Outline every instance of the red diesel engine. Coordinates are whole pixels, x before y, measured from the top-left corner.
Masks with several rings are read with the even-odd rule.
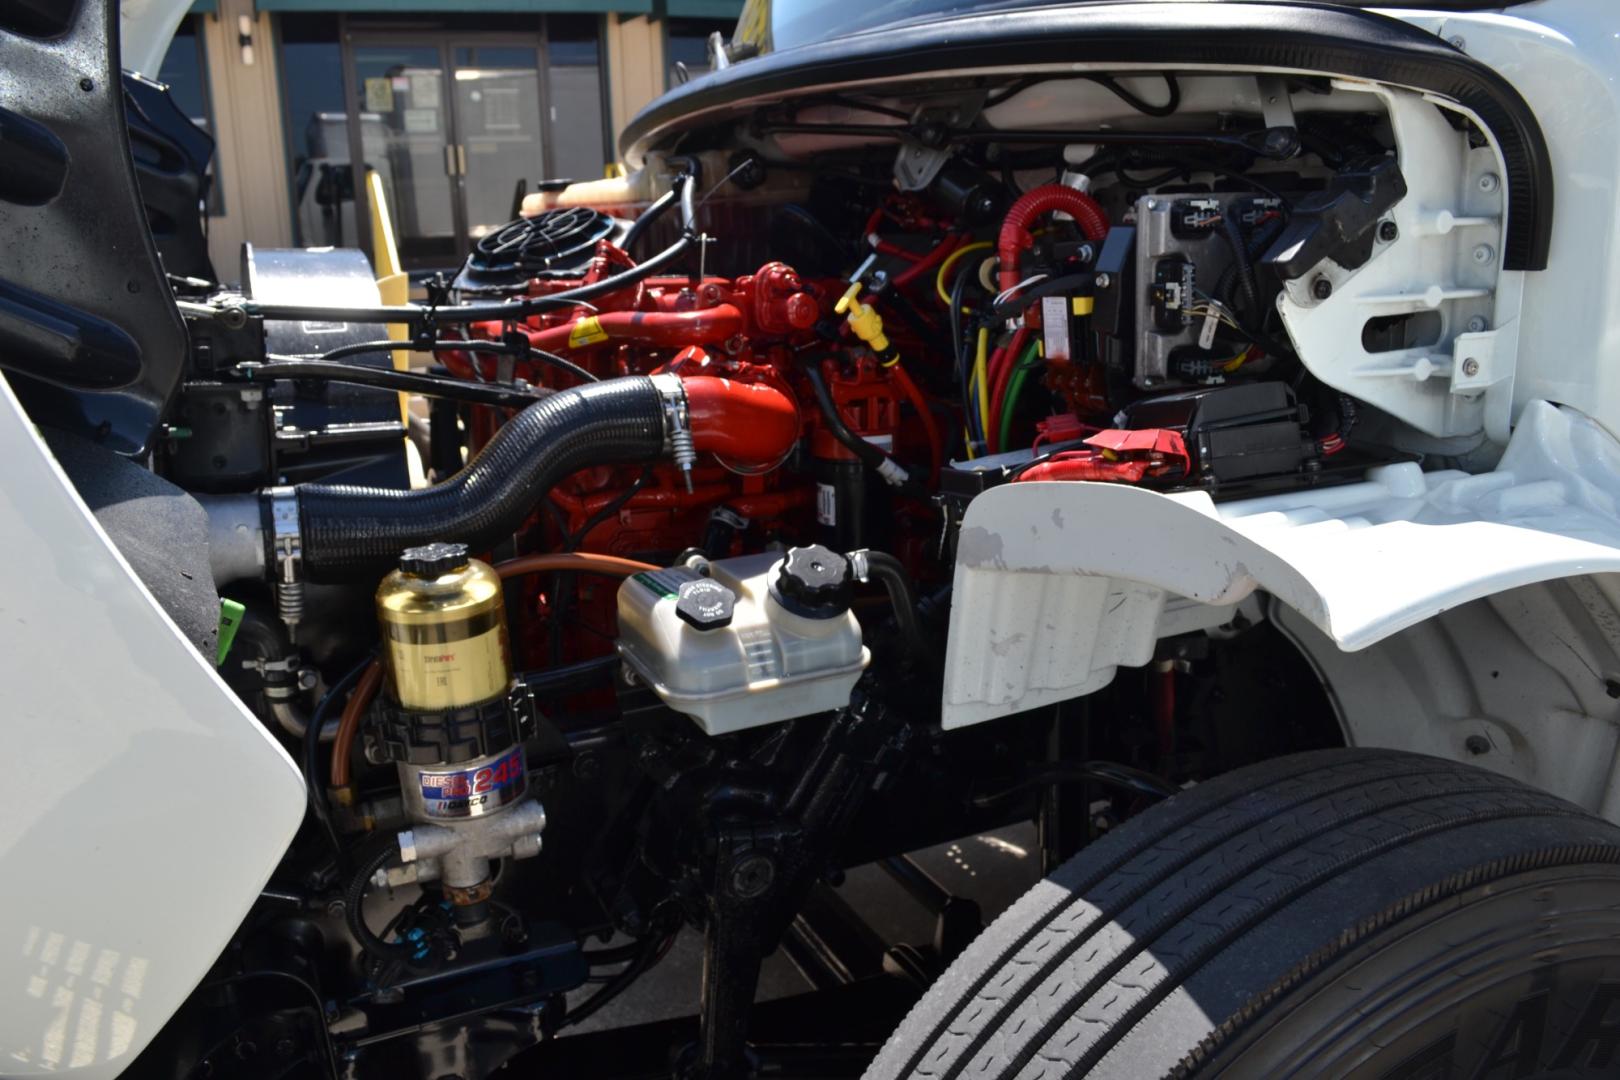
[[[653,276],[592,303],[564,303],[517,322],[473,323],[462,348],[438,353],[452,375],[481,382],[521,381],[551,390],[623,375],[672,375],[684,381],[690,427],[705,432],[701,446],[675,447],[669,461],[643,467],[604,465],[579,472],[558,485],[518,537],[517,555],[581,551],[667,562],[687,552],[719,558],[815,535],[842,551],[874,544],[921,551],[925,536],[896,505],[927,496],[922,480],[939,466],[937,424],[923,395],[898,364],[885,340],[866,342],[857,328],[862,305],[848,283],[832,279],[809,281],[779,261],[744,276]],[[576,208],[521,221],[484,240],[456,284],[462,300],[491,295],[539,299],[597,281],[633,266],[622,221]],[[519,650],[543,649],[576,588],[579,606],[566,614],[594,633],[567,635],[568,645],[553,645],[550,660],[571,659],[594,640],[605,649],[613,634],[613,588],[609,582],[567,581],[532,578],[534,624],[513,627]],[[504,421],[505,411],[479,408],[463,412],[467,454],[475,453]],[[922,463],[918,481],[901,461]]]

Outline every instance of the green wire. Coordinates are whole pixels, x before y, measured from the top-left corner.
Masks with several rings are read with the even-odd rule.
[[[1008,450],[1009,435],[1019,396],[1029,371],[1038,365],[1039,340],[1031,340],[1010,379],[1000,421],[999,440],[999,450],[1003,452]]]

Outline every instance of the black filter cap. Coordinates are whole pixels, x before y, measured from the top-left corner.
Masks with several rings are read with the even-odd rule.
[[[848,612],[852,597],[852,574],[848,559],[821,544],[795,548],[788,550],[773,587],[779,602],[795,613],[814,618],[832,618]]]
[[[682,583],[677,591],[676,613],[682,620],[700,631],[707,631],[726,627],[731,623],[737,598],[732,590],[718,582],[707,578],[700,578]]]
[[[466,567],[469,561],[468,547],[464,544],[440,542],[406,549],[400,558],[399,569],[405,573],[422,577],[435,577]]]

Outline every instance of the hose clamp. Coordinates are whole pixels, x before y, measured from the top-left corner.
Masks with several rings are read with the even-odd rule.
[[[682,474],[687,492],[693,492],[692,470],[696,462],[696,456],[685,389],[679,377],[668,373],[660,373],[650,377],[659,394],[664,413],[665,449],[670,452],[675,464]]]
[[[289,486],[267,488],[266,495],[270,511],[271,543],[278,612],[290,632],[294,631],[302,616],[304,597],[304,581],[299,504],[296,488]]]

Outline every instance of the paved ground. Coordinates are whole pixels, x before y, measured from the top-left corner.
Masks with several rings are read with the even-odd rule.
[[[985,835],[967,837],[914,854],[931,876],[951,893],[979,901],[988,922],[1039,880],[1038,857],[1033,826],[1020,826]],[[696,1012],[702,965],[702,938],[687,929],[660,965],[627,990],[617,1001],[564,1035],[648,1022]],[[887,941],[927,942],[932,936],[933,920],[890,876],[874,865],[852,869],[838,892]],[[766,960],[758,1000],[768,1000],[812,989],[790,960],[779,951]],[[591,988],[569,998],[573,1005],[595,989]]]

